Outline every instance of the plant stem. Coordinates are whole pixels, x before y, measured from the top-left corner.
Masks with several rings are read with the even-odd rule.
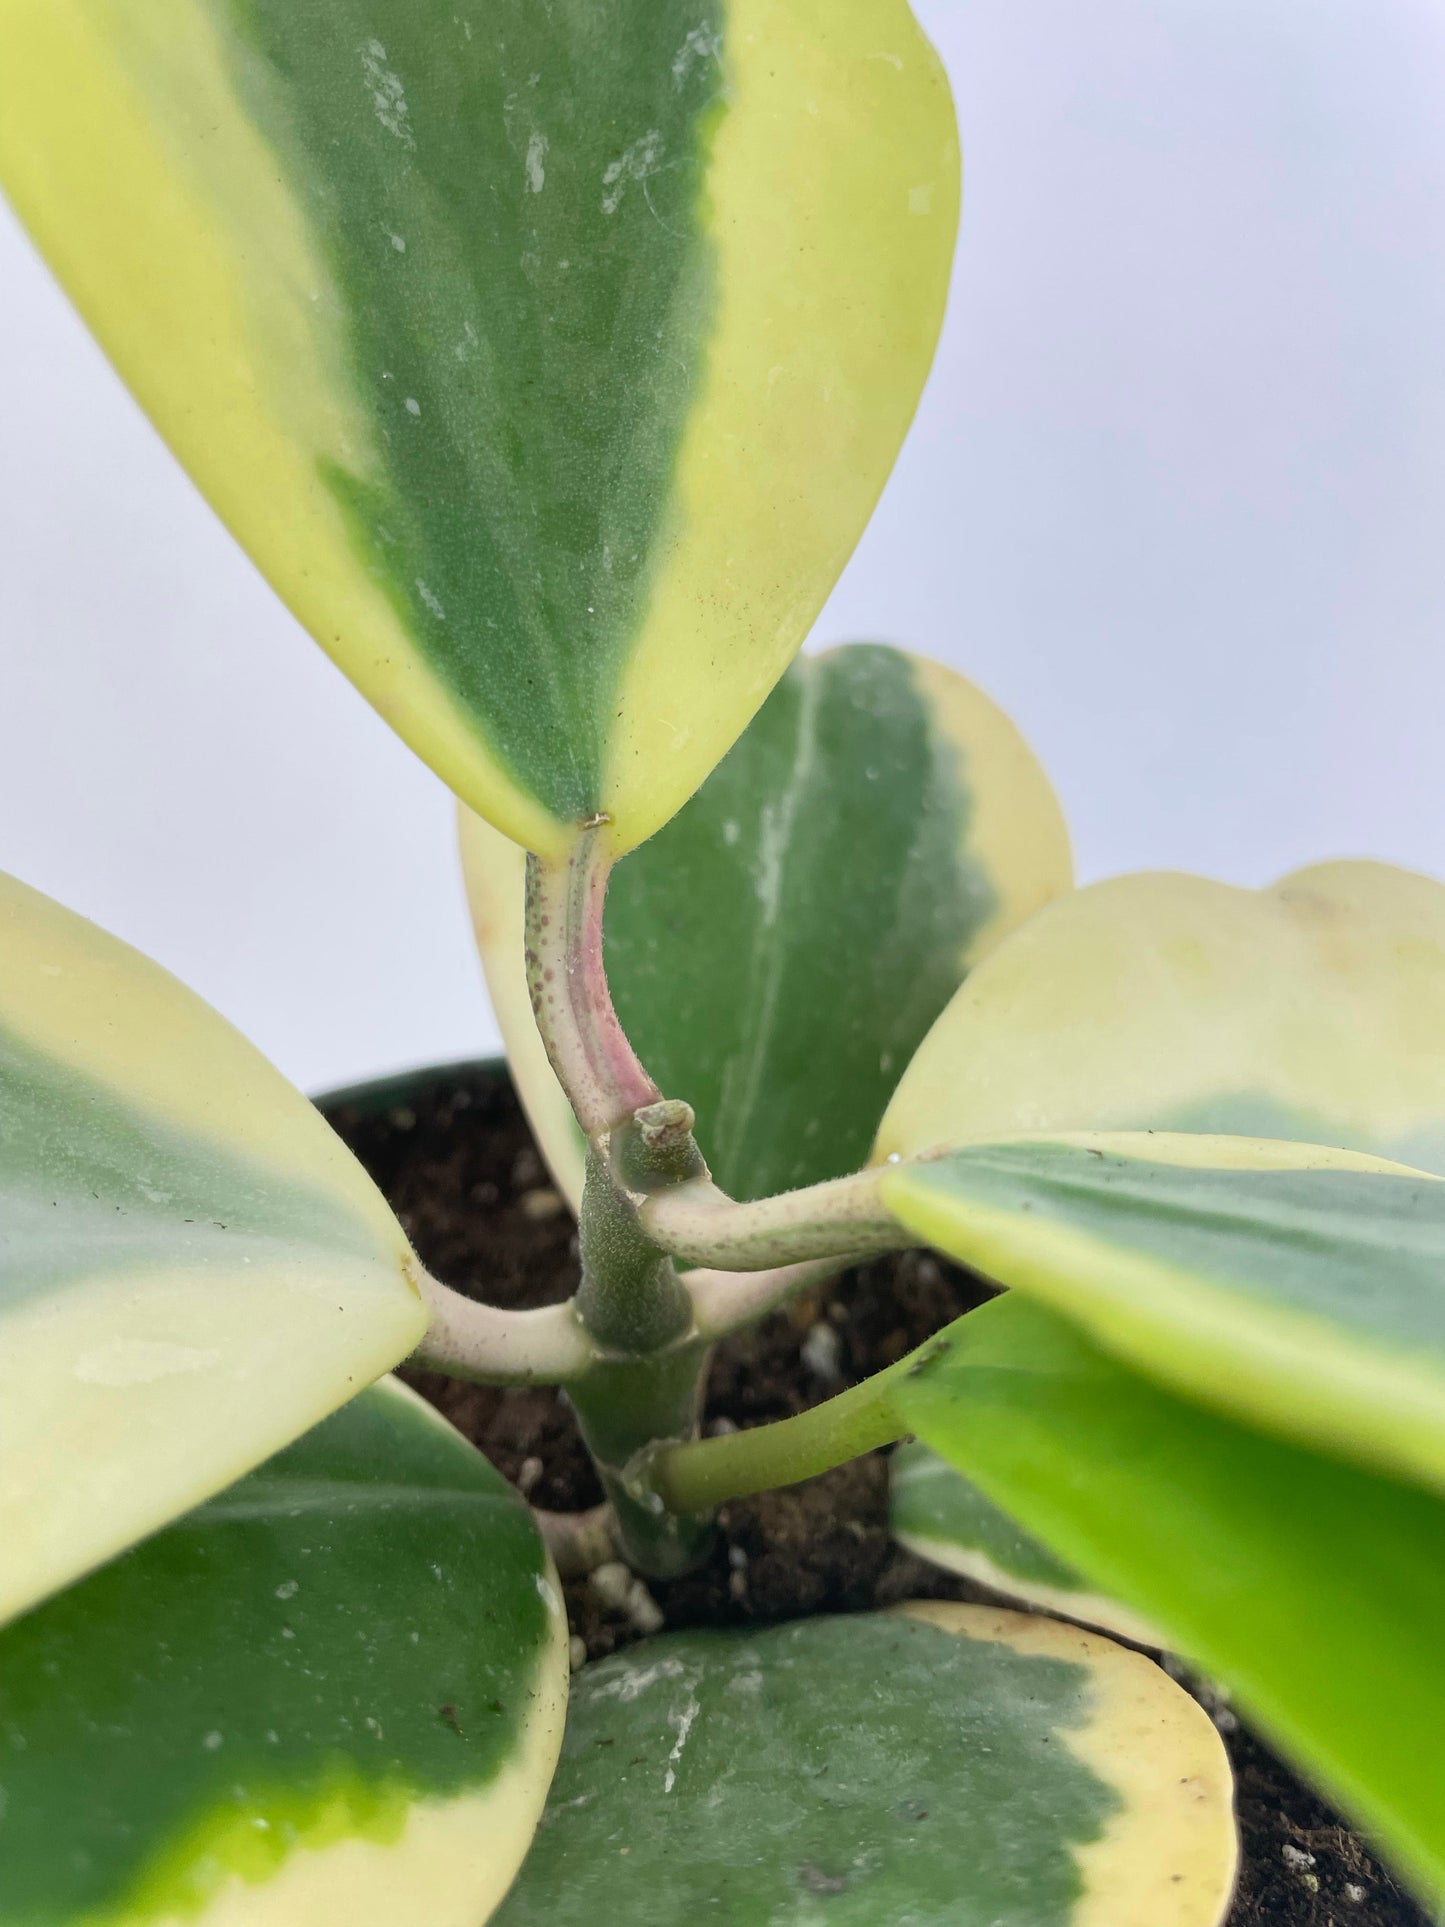
[[[720,1437],[654,1448],[633,1471],[631,1485],[653,1490],[666,1507],[685,1513],[701,1512],[733,1499],[799,1482],[905,1436],[909,1429],[893,1407],[892,1395],[898,1381],[920,1368],[933,1354],[939,1341],[931,1340],[879,1374],[796,1417]]]
[[[601,1356],[576,1314],[575,1302],[528,1311],[507,1311],[468,1299],[422,1272],[417,1283],[432,1318],[428,1331],[413,1357],[415,1364],[462,1379],[485,1384],[566,1384],[583,1376]]]
[[[554,1070],[586,1135],[593,1141],[643,1107],[655,1103],[661,1096],[626,1039],[611,1000],[603,960],[603,912],[610,865],[601,836],[605,819],[582,828],[566,861],[549,863],[534,855],[527,858],[526,971],[536,1021]]]
[[[639,1200],[638,1216],[645,1233],[664,1249],[691,1264],[731,1271],[761,1271],[818,1259],[842,1260],[906,1247],[915,1241],[882,1205],[878,1189],[884,1170],[870,1167],[842,1178],[754,1202],[734,1202],[705,1176],[677,1184]]]
[[[623,1473],[637,1454],[658,1441],[696,1437],[708,1348],[695,1327],[693,1307],[668,1253],[646,1233],[637,1213],[638,1198],[706,1175],[692,1136],[693,1112],[684,1104],[664,1100],[626,1039],[612,1003],[604,968],[603,913],[610,863],[600,818],[583,826],[563,864],[529,857],[527,875],[527,973],[535,1017],[552,1066],[589,1141],[588,1171],[579,1217],[580,1284],[574,1306],[582,1330],[594,1349],[590,1370],[569,1384],[570,1401],[615,1513],[618,1538],[635,1565],[658,1577],[680,1572],[699,1562],[711,1534],[710,1520],[668,1512],[654,1494],[633,1495]]]
[[[709,1352],[703,1341],[691,1336],[669,1350],[603,1362],[568,1391],[570,1402],[615,1514],[618,1542],[631,1562],[650,1577],[673,1577],[699,1564],[714,1536],[710,1508],[668,1508],[650,1487],[636,1487],[629,1476],[632,1463],[664,1441],[695,1441]]]
[[[576,1302],[583,1325],[591,1338],[608,1352],[636,1358],[667,1349],[693,1330],[693,1304],[667,1254],[641,1230],[634,1206],[612,1183],[605,1158],[595,1150],[589,1152],[579,1223],[579,1253],[583,1275]]]
[[[618,1537],[637,1565],[658,1576],[683,1571],[700,1559],[710,1532],[709,1465],[761,1462],[761,1474],[721,1474],[734,1493],[809,1475],[819,1451],[828,1465],[896,1435],[877,1396],[864,1388],[829,1406],[832,1418],[794,1421],[779,1447],[754,1436],[700,1443],[696,1438],[709,1335],[743,1324],[846,1259],[903,1246],[909,1238],[880,1202],[876,1169],[759,1203],[737,1204],[712,1184],[692,1136],[692,1112],[677,1100],[664,1100],[632,1050],[613,1007],[604,968],[603,913],[609,866],[600,819],[582,828],[565,864],[529,857],[527,879],[527,971],[534,1012],[548,1056],[591,1147],[579,1225],[582,1279],[575,1303],[577,1323],[592,1348],[590,1367],[570,1381],[571,1402],[616,1514]],[[767,1274],[747,1283],[702,1279],[689,1291],[675,1274],[673,1256],[728,1271]],[[666,1468],[666,1488],[632,1476],[638,1465]],[[688,1498],[690,1476],[699,1481],[697,1504]]]
[[[641,1505],[626,1484],[625,1469],[636,1454],[658,1440],[686,1440],[697,1434],[708,1356],[706,1344],[695,1329],[692,1302],[668,1256],[642,1232],[632,1200],[614,1185],[606,1158],[598,1149],[591,1150],[578,1225],[582,1278],[576,1302],[585,1330],[605,1354],[569,1392],[584,1439],[615,1510],[619,1538],[634,1563],[654,1576],[670,1576],[697,1563],[710,1537],[710,1523],[671,1514],[649,1497]]]

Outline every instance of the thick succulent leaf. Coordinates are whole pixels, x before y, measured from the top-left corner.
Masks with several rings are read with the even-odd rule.
[[[1434,1495],[1264,1436],[1177,1399],[1099,1352],[1068,1323],[1013,1293],[958,1321],[930,1363],[897,1388],[904,1421],[1088,1580],[1159,1625],[1173,1646],[1230,1686],[1300,1764],[1383,1838],[1429,1892],[1445,1891],[1445,1777],[1440,1770],[1440,1735],[1445,1729],[1445,1671],[1438,1628],[1445,1587],[1445,1505]]]
[[[531,848],[562,849],[579,819],[607,810],[623,849],[665,822],[734,739],[802,640],[870,513],[915,407],[941,323],[957,216],[957,138],[946,79],[904,0],[501,0],[482,9],[434,0],[0,0],[0,178],[73,297],[179,457],[299,616],[375,705],[466,801]]]
[[[499,1927],[585,1927],[612,1918],[657,1927],[703,1918],[736,1927],[797,1927],[822,1919],[846,1927],[1102,1927],[1215,1927],[1227,1907],[1235,1861],[1229,1769],[1217,1735],[1200,1709],[1149,1660],[1072,1627],[998,1610],[933,1603],[890,1615],[839,1615],[759,1630],[666,1635],[587,1668],[575,1682],[563,1755],[533,1851],[497,1919]]]
[[[169,1927],[172,1922],[231,1927],[479,1927],[506,1889],[529,1843],[560,1745],[567,1678],[565,1625],[554,1573],[526,1508],[482,1458],[413,1394],[384,1381],[247,1479],[0,1634],[0,1920],[10,1927]]]
[[[1123,1604],[1093,1590],[1085,1579],[985,1495],[981,1488],[927,1446],[913,1440],[900,1446],[889,1460],[890,1522],[895,1537],[908,1550],[940,1567],[1003,1594],[1151,1647],[1166,1643],[1149,1623]]]
[[[406,1238],[374,1186],[309,1103],[224,1021],[156,965],[26,886],[0,876],[0,1443],[0,1619],[11,1615],[240,1476],[404,1357],[418,1343],[427,1323]]]
[[[1072,883],[1068,834],[1048,780],[1015,728],[989,700],[951,670],[882,645],[853,645],[796,663],[738,743],[676,818],[615,870],[607,905],[605,961],[622,1025],[661,1089],[695,1106],[701,1143],[717,1181],[734,1196],[753,1198],[840,1175],[862,1163],[898,1075],[969,969],[1003,936]],[[522,958],[522,864],[505,838],[463,813],[463,853],[483,961],[518,1080],[554,1165],[575,1197],[580,1186],[579,1138],[538,1041],[527,998]]]
[[[1247,891],[1189,876],[1150,873],[1097,884],[1049,906],[996,950],[965,984],[925,1041],[899,1085],[878,1138],[879,1157],[1026,1133],[1148,1129],[1238,1134],[1344,1146],[1445,1173],[1445,885],[1371,861],[1304,870],[1264,892]]]
[[[1159,1133],[1121,1133],[973,1146],[884,1176],[884,1200],[910,1230],[996,1281],[1039,1298],[1087,1328],[1101,1343],[1184,1392],[1262,1426],[1445,1488],[1445,1181],[1360,1154],[1287,1142]]]

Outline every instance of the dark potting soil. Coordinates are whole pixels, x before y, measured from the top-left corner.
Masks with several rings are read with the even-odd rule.
[[[386,1194],[427,1268],[445,1283],[491,1303],[520,1309],[564,1300],[575,1286],[576,1226],[545,1170],[504,1071],[475,1064],[421,1074],[324,1102],[326,1114]],[[992,1598],[901,1551],[888,1535],[886,1454],[877,1453],[810,1482],[726,1507],[714,1556],[699,1573],[649,1587],[657,1612],[669,1626],[732,1624],[890,1605],[909,1597]],[[898,1358],[990,1293],[980,1281],[924,1252],[868,1263],[718,1349],[709,1380],[705,1426],[720,1430],[789,1416]],[[1430,1927],[1426,1917],[1356,1835],[1206,1688],[1187,1680],[1213,1716],[1235,1764],[1244,1867],[1228,1927]],[[564,1401],[553,1390],[481,1388],[418,1372],[412,1381],[541,1508],[578,1511],[600,1500],[597,1481]],[[608,1603],[587,1580],[566,1584],[570,1624],[595,1659],[644,1634],[648,1602]]]

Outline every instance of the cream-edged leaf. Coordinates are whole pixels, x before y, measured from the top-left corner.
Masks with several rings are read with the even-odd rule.
[[[878,1157],[1026,1133],[1131,1130],[1217,1133],[1337,1145],[1445,1172],[1445,885],[1378,862],[1347,862],[1304,870],[1258,893],[1186,875],[1153,873],[1117,878],[1060,898],[1014,933],[969,978],[923,1043],[896,1090],[877,1141]]]
[[[555,1574],[526,1508],[488,1463],[415,1396],[386,1380],[229,1490],[0,1634],[0,1919],[33,1927],[332,1927],[480,1927],[507,1888],[532,1836],[560,1743],[567,1686],[566,1631]]]
[[[0,877],[0,1612],[6,1618],[232,1481],[325,1415],[415,1348],[427,1324],[407,1240],[375,1187],[315,1111],[235,1030],[155,964],[24,885]]]
[[[631,848],[670,816],[735,739],[798,647],[867,520],[913,414],[941,325],[957,220],[959,155],[947,80],[904,0],[502,0],[474,14],[441,0],[0,0],[0,177],[32,234],[161,433],[290,606],[365,695],[468,804],[532,849],[558,854],[584,818],[608,812],[617,848]]]
[[[1092,1585],[1158,1625],[1170,1645],[1227,1686],[1305,1772],[1381,1839],[1429,1897],[1445,1893],[1445,1778],[1439,1771],[1440,1732],[1445,1721],[1445,1670],[1439,1640],[1440,1599],[1445,1586],[1445,1505],[1438,1496],[1265,1436],[1170,1394],[1098,1350],[1070,1323],[1015,1292],[956,1322],[921,1369],[895,1388],[901,1419]]]
[[[1155,1132],[1028,1139],[974,1146],[887,1172],[881,1183],[886,1204],[910,1230],[997,1282],[1042,1300],[1086,1328],[1100,1343],[1186,1394],[1276,1432],[1445,1488],[1445,1180],[1362,1154],[1291,1142]]]
[[[900,1445],[889,1459],[890,1526],[896,1539],[915,1555],[993,1591],[1147,1646],[1160,1647],[1166,1643],[1154,1627],[1126,1606],[1095,1591],[1088,1582],[990,1500],[981,1488],[924,1444],[913,1440]]]
[[[499,1927],[570,1927],[620,1917],[639,1927],[671,1927],[695,1917],[773,1927],[825,1920],[849,1927],[1143,1927],[1216,1927],[1229,1905],[1236,1855],[1228,1761],[1208,1717],[1150,1660],[1076,1628],[1000,1610],[920,1603],[888,1615],[839,1615],[757,1630],[668,1634],[590,1666],[577,1677],[562,1758],[534,1848],[497,1920]]]

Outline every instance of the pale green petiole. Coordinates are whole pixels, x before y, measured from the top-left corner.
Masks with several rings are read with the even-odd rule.
[[[729,1198],[705,1176],[657,1192],[639,1202],[638,1217],[645,1231],[664,1249],[694,1265],[751,1273],[828,1258],[841,1265],[845,1253],[854,1258],[903,1248],[916,1241],[883,1206],[878,1192],[883,1169],[869,1168],[838,1179],[746,1204]]]
[[[877,1375],[794,1418],[719,1437],[653,1448],[629,1470],[633,1486],[652,1493],[669,1509],[688,1515],[709,1510],[727,1501],[802,1481],[904,1437],[910,1431],[893,1402],[897,1386],[933,1356],[939,1342],[936,1337]]]
[[[477,1383],[563,1385],[582,1377],[602,1356],[578,1319],[574,1302],[532,1310],[504,1310],[472,1300],[423,1274],[418,1283],[432,1320],[413,1358],[416,1364]]]

